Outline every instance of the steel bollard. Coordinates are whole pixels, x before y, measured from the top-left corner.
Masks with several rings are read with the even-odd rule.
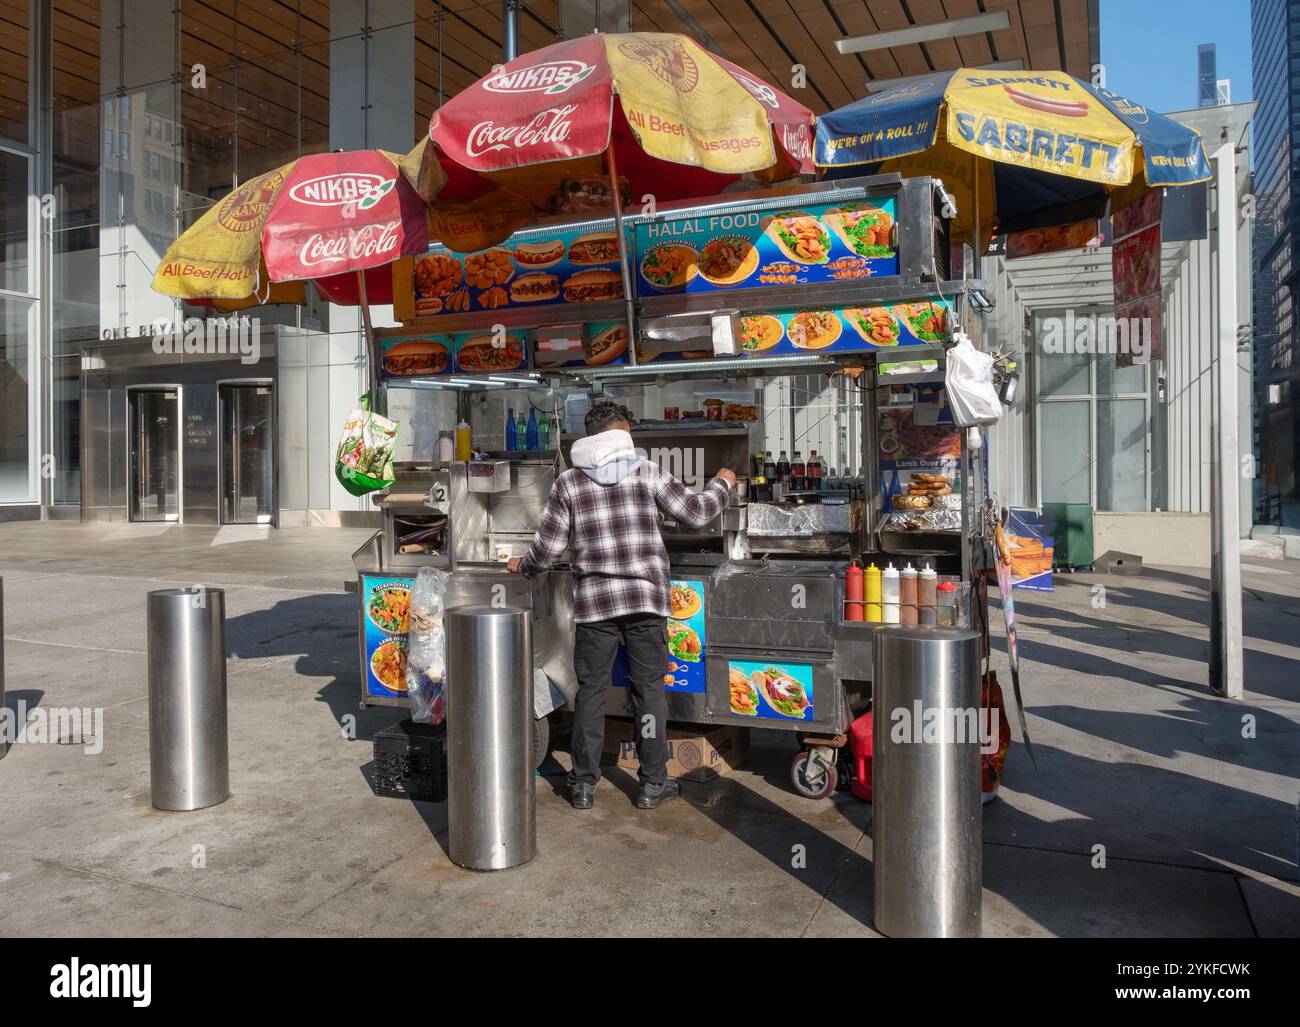
[[[147,596],[147,626],[151,800],[154,808],[171,811],[194,810],[219,804],[230,797],[229,780],[224,590],[198,587],[152,591]]]
[[[890,937],[979,937],[981,924],[982,882],[981,748],[980,741],[979,633],[967,629],[888,626],[873,632],[873,808],[872,819],[875,929]]]
[[[4,641],[4,601],[3,578],[0,576],[0,710],[5,709],[5,664]],[[7,755],[9,746],[8,737],[8,731],[0,731],[0,759]],[[20,725],[15,725],[15,732]]]
[[[530,611],[515,607],[466,606],[446,610],[446,720],[447,726],[449,859],[461,866],[481,870],[503,869],[530,861],[536,852],[535,803],[535,777],[533,761],[533,662]]]

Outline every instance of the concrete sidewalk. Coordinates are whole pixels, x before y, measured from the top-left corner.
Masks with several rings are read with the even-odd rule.
[[[786,776],[794,744],[781,733],[755,731],[750,766],[713,785],[685,785],[686,800],[646,814],[631,808],[634,781],[616,770],[601,784],[593,812],[578,814],[560,796],[560,752],[537,781],[539,856],[528,866],[496,875],[462,871],[446,859],[445,806],[374,797],[370,781],[372,733],[402,717],[396,709],[359,712],[355,596],[343,593],[353,551],[369,531],[82,525],[56,522],[0,525],[0,574],[4,579],[8,705],[103,708],[102,753],[67,744],[17,744],[0,764],[0,935],[151,935],[872,935],[871,808],[845,793],[819,803],[793,795]],[[1263,561],[1243,565],[1248,697],[1240,704],[1215,698],[1206,687],[1208,599],[1204,572],[1151,568],[1140,578],[1060,575],[1055,593],[1017,593],[1024,687],[1037,770],[1016,737],[999,799],[985,809],[985,934],[989,936],[1300,936],[1300,673],[1300,563]],[[227,588],[232,798],[221,806],[188,814],[161,814],[149,806],[144,610],[150,589],[200,583]],[[995,666],[1011,701],[1001,616],[994,615]],[[355,714],[358,737],[347,741],[339,724]],[[806,867],[792,867],[796,845],[806,848]]]

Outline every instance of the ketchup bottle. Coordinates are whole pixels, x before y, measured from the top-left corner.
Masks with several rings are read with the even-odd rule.
[[[855,559],[850,564],[845,573],[845,593],[844,616],[845,621],[860,622],[864,620],[864,606],[863,602],[864,588],[864,573],[862,568]]]

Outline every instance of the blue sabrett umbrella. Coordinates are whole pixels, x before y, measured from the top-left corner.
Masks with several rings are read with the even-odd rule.
[[[995,225],[1002,233],[1069,224],[1120,209],[1156,187],[1189,185],[1208,180],[1213,175],[1198,133],[1170,118],[1062,72],[992,72],[973,68],[939,73],[877,93],[817,118],[814,161],[829,179],[879,171],[941,178],[958,204],[954,238],[971,241],[971,225],[978,217],[981,242],[986,243]]]

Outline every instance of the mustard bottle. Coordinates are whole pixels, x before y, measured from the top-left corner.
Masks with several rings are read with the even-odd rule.
[[[864,570],[865,621],[879,624],[882,620],[882,578],[881,571],[873,562]]]

